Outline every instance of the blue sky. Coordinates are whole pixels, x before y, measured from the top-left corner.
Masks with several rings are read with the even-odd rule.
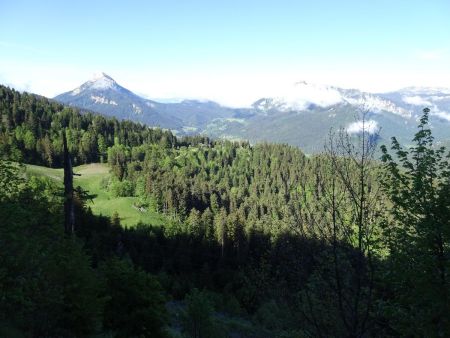
[[[301,80],[374,91],[385,91],[413,85],[450,87],[450,0],[408,1],[395,0],[351,1],[261,1],[168,0],[164,1],[42,1],[0,0],[0,83],[49,96],[73,89],[99,71],[105,72],[130,89],[151,98],[185,97],[208,98],[230,105],[247,105],[259,97],[274,94],[285,86]]]

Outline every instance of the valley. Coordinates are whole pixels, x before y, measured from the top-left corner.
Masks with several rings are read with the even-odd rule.
[[[218,1],[198,0],[176,1],[0,1],[0,269],[0,338],[450,338],[450,0],[414,1],[306,1]]]
[[[450,172],[446,150],[437,148],[432,135],[440,135],[429,109],[424,109],[418,121],[401,110],[394,114],[380,112],[368,116],[367,124],[352,120],[352,106],[347,103],[329,108],[310,107],[300,112],[288,110],[276,112],[280,125],[270,119],[271,112],[263,110],[253,116],[227,118],[228,122],[238,125],[255,118],[260,128],[252,130],[259,143],[215,139],[200,135],[175,136],[170,130],[157,128],[68,106],[46,98],[0,86],[0,240],[8,255],[0,255],[1,279],[6,294],[0,301],[4,322],[0,322],[0,336],[20,336],[23,332],[42,337],[49,331],[54,336],[93,335],[171,337],[215,336],[232,337],[288,337],[332,335],[363,337],[367,324],[373,337],[390,336],[390,329],[408,333],[412,320],[420,311],[421,320],[412,327],[424,333],[431,327],[438,333],[445,330],[448,310],[447,285],[438,277],[446,274],[448,262],[443,265],[438,249],[445,252],[449,241],[446,231],[450,219],[448,193]],[[346,119],[344,133],[333,134],[323,152],[307,154],[283,137],[279,144],[264,142],[264,131],[272,133],[279,128],[289,128],[285,135],[307,130],[316,143],[305,143],[305,148],[322,144],[315,129],[338,116]],[[390,143],[373,133],[382,122],[395,136],[398,120],[415,132],[405,146],[394,138]],[[68,155],[74,166],[73,192],[66,181],[67,195],[63,195],[63,169]],[[393,320],[390,312],[393,308],[405,314]],[[342,308],[338,302],[341,293],[349,300]],[[66,227],[67,215],[74,218],[73,227]],[[373,302],[382,302],[377,313]],[[260,107],[268,107],[273,101],[265,101]],[[49,317],[44,323],[37,314]],[[25,175],[18,164],[25,164]],[[432,324],[437,317],[442,325]],[[403,287],[411,279],[415,284]]]

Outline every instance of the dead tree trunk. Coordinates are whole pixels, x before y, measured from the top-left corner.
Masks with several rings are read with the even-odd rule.
[[[74,231],[75,220],[74,205],[73,182],[73,173],[71,161],[70,156],[67,145],[67,141],[66,137],[65,130],[63,130],[63,141],[64,163],[64,225],[65,233],[71,235]]]

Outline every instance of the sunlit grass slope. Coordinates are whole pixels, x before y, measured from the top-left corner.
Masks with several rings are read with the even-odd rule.
[[[88,191],[90,195],[94,196],[92,200],[86,203],[92,209],[93,213],[99,215],[112,216],[115,211],[118,212],[122,225],[127,226],[133,226],[140,222],[147,224],[158,225],[164,224],[164,216],[155,212],[150,211],[142,212],[132,207],[135,197],[115,197],[107,189],[102,187],[101,183],[103,179],[108,179],[110,175],[108,166],[105,164],[90,164],[74,167],[74,173],[82,175],[74,177],[74,186],[79,186]],[[46,176],[63,184],[63,169],[55,169],[39,166],[31,165],[27,165],[27,173],[31,175],[42,176]]]

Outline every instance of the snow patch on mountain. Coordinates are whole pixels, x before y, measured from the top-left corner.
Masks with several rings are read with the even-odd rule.
[[[71,92],[70,91],[70,95],[74,96],[79,94],[81,92],[81,88],[79,87],[75,89]]]
[[[370,134],[375,134],[379,132],[380,128],[377,121],[373,120],[368,120],[366,121],[358,121],[354,122],[347,126],[346,131],[350,134],[357,134],[362,132],[366,132]]]
[[[366,110],[375,113],[379,113],[383,111],[390,112],[394,114],[399,115],[405,118],[411,118],[412,114],[411,112],[403,108],[398,106],[394,103],[392,101],[386,100],[372,94],[360,92],[358,95],[354,95],[351,97],[345,97],[345,101],[353,105],[359,106],[361,110]]]
[[[245,119],[239,118],[224,118],[221,120],[232,123],[234,122],[242,124],[246,124],[246,123]]]
[[[137,105],[133,103],[132,106],[133,107],[133,111],[137,114],[142,114],[142,108]]]
[[[119,104],[113,100],[108,100],[107,98],[99,96],[91,95],[91,99],[95,102],[93,103],[104,104],[108,104],[117,106]]]
[[[104,73],[98,73],[90,80],[86,82],[79,87],[73,90],[69,93],[72,97],[78,95],[83,92],[89,90],[97,90],[118,89],[119,87],[117,83],[116,83],[114,79]]]
[[[193,133],[197,131],[198,129],[197,127],[187,126],[183,126],[182,129],[185,133]]]
[[[104,73],[98,73],[94,75],[94,77],[87,83],[90,83],[90,88],[95,89],[109,89],[113,88],[117,85],[116,84],[115,80],[111,78],[111,77]]]

